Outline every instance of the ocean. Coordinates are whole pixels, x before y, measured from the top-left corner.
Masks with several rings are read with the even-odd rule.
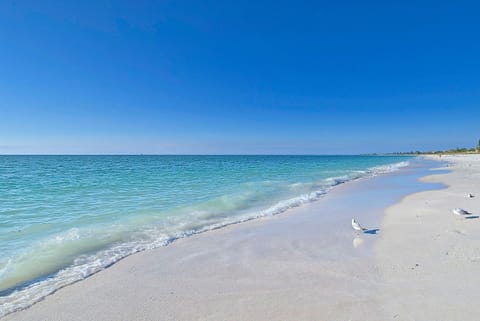
[[[85,278],[134,253],[169,244],[176,239],[261,217],[279,214],[291,208],[317,200],[339,184],[396,170],[409,164],[413,157],[399,156],[140,156],[0,156],[0,316],[27,307],[62,287]]]

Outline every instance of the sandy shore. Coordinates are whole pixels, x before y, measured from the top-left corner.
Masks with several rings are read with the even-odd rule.
[[[478,320],[480,308],[475,301],[480,298],[480,276],[476,275],[480,267],[480,218],[457,218],[450,212],[453,207],[462,207],[478,215],[480,209],[480,156],[446,157],[454,171],[426,177],[422,181],[449,185],[447,189],[438,189],[439,185],[418,183],[417,179],[429,173],[425,168],[409,168],[399,172],[345,184],[328,193],[322,200],[277,216],[244,223],[180,240],[169,246],[131,256],[92,277],[62,289],[26,310],[7,315],[4,320]],[[350,228],[351,216],[355,216],[371,229],[371,234],[356,235]],[[472,199],[466,197],[467,192],[479,196]],[[436,190],[418,192],[429,188]]]
[[[450,173],[425,177],[421,180],[428,182],[441,182],[448,185],[447,189],[417,193],[406,197],[402,202],[391,207],[387,210],[382,226],[383,232],[376,246],[377,264],[384,284],[379,295],[384,310],[396,315],[398,320],[480,320],[480,306],[477,302],[480,298],[480,220],[478,216],[480,212],[480,155],[442,157],[449,162]],[[451,213],[452,208],[463,208],[473,213],[469,218],[457,217]],[[477,196],[473,198],[467,198],[468,192]]]

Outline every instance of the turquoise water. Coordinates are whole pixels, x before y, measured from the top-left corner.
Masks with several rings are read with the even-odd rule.
[[[335,185],[350,180],[391,171],[407,164],[410,158],[398,156],[181,156],[0,156],[0,315],[28,306],[61,287],[84,278],[135,252],[165,245],[178,238],[263,216],[273,215],[319,198]]]

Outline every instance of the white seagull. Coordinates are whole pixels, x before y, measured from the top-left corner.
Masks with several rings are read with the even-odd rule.
[[[452,210],[452,213],[459,216],[467,215],[471,214],[471,213],[463,209],[459,208],[456,208]]]
[[[353,229],[357,231],[366,231],[367,229],[363,227],[357,222],[356,221],[353,217],[351,223]]]
[[[475,196],[473,195],[469,193],[470,194],[467,194],[468,199],[469,198],[473,198]]]

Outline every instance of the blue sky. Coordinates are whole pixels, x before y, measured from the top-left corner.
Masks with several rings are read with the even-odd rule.
[[[12,1],[0,1],[0,153],[78,153],[285,154],[323,154],[380,152],[474,146],[480,135],[480,4],[462,1],[99,1]]]

